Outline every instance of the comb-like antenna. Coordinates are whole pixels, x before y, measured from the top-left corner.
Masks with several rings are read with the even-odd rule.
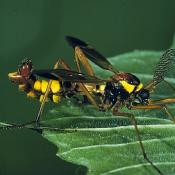
[[[173,64],[175,64],[175,49],[169,49],[165,51],[161,57],[157,65],[156,66],[154,73],[153,80],[144,88],[150,90],[151,90],[158,84],[163,81],[164,81],[164,79],[170,69],[172,68]]]
[[[167,73],[172,67],[172,66],[175,62],[175,49],[169,49],[167,50],[166,50],[160,59],[160,60],[156,67],[153,78],[154,85],[156,85],[162,81],[163,81]]]

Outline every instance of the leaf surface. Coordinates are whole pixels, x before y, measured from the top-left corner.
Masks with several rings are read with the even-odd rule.
[[[58,108],[52,110],[47,115],[44,122],[42,120],[41,128],[43,131],[43,137],[47,139],[59,148],[57,155],[66,161],[74,163],[78,165],[82,165],[88,168],[88,175],[110,174],[113,175],[143,175],[158,174],[143,158],[134,127],[133,127],[129,118],[112,116],[111,112],[101,112],[97,111],[91,106],[84,106],[78,105],[70,101],[63,101]],[[159,110],[144,111],[135,110],[137,111],[131,111],[135,114],[143,142],[146,151],[150,160],[152,160],[156,166],[158,166],[163,173],[167,175],[171,175],[175,174],[175,125],[169,120],[164,112]],[[152,80],[154,69],[163,52],[147,51],[135,51],[130,53],[120,55],[109,59],[109,60],[118,70],[134,73],[145,85]],[[172,97],[175,92],[164,83],[161,83],[152,95],[152,98]],[[105,71],[93,64],[97,77],[106,78],[112,73]],[[168,74],[166,80],[175,86],[175,70],[171,70]],[[174,115],[174,106],[170,104],[169,108]]]
[[[92,106],[78,104],[73,100],[62,100],[58,107],[51,110],[48,113],[44,118],[39,127],[32,125],[27,125],[26,128],[42,131],[42,136],[58,147],[57,157],[58,156],[67,161],[78,165],[82,165],[88,168],[88,175],[108,175],[156,175],[158,174],[144,159],[140,148],[135,130],[131,123],[130,119],[124,117],[112,116],[111,111],[105,112],[96,111]],[[138,126],[145,149],[150,160],[166,175],[171,175],[175,174],[175,125],[168,118],[164,111],[160,110],[154,110],[146,111],[142,110],[128,111],[125,108],[124,111],[131,112],[136,116]],[[134,52],[119,55],[109,59],[110,62],[119,70],[132,73],[139,77],[142,83],[146,85],[152,80],[155,67],[163,52],[151,51],[132,51]],[[169,97],[172,98],[175,93],[168,85],[162,82],[151,96],[154,99]],[[98,78],[106,78],[113,74],[111,72],[105,71],[93,64],[92,64]],[[166,80],[172,84],[175,88],[175,69],[172,69],[167,75]],[[174,105],[169,105],[169,109],[174,116],[175,113]],[[6,126],[9,124],[0,123],[0,127]],[[81,174],[78,170],[76,174]]]

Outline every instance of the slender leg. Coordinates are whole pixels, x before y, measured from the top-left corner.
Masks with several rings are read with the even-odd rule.
[[[37,115],[36,120],[37,125],[40,120],[40,118],[42,114],[44,108],[45,102],[49,93],[52,82],[52,80],[50,80],[48,84],[47,88],[42,101]],[[58,60],[54,66],[54,69],[57,69],[59,64]]]
[[[81,72],[80,67],[80,63],[82,64],[86,71],[88,75],[94,76],[95,75],[91,65],[90,64],[87,57],[86,57],[82,51],[79,47],[76,47],[75,50],[75,60],[77,67],[78,71]]]
[[[95,100],[89,92],[86,87],[83,83],[78,83],[79,86],[81,90],[82,90],[89,100],[95,107],[95,108],[99,110],[99,106]]]
[[[78,55],[75,50],[75,55],[74,55],[76,66],[78,70],[78,72],[82,73],[81,72],[81,70],[80,65],[78,59]]]
[[[173,116],[169,111],[166,105],[165,104],[163,108],[166,113],[170,118],[173,122],[174,124],[175,122],[175,118]]]
[[[89,92],[86,87],[83,83],[76,83],[80,86],[79,87],[81,90],[87,97],[91,103],[92,104],[96,107],[95,108],[99,109],[99,107],[95,100]],[[59,62],[61,66],[65,69],[70,70],[70,67],[63,61],[65,60],[59,59]]]
[[[151,100],[150,103],[153,104],[168,104],[175,103],[175,98],[165,98],[165,99]]]
[[[140,134],[140,132],[137,125],[137,122],[134,115],[130,113],[118,112],[118,106],[115,106],[113,109],[113,115],[120,116],[124,116],[125,118],[125,116],[131,119],[131,121],[134,126],[137,136],[139,143],[144,159],[149,163],[150,163],[150,164],[160,175],[164,175],[163,174],[159,169],[158,167],[154,165],[152,161],[148,158],[143,144],[142,141]]]
[[[59,58],[58,61],[59,65],[63,68],[67,70],[70,70],[71,69],[69,65],[65,63],[65,61],[63,59]]]
[[[172,119],[173,123],[175,123],[175,119],[171,113],[169,112],[168,108],[165,103],[161,103],[157,104],[154,104],[142,106],[142,105],[135,106],[131,106],[130,109],[163,109],[170,119],[171,121]],[[166,99],[163,101],[164,100],[159,100],[161,102],[165,102],[167,100],[167,103],[170,103],[170,100],[169,102],[170,99]],[[157,100],[156,100],[157,103],[159,101]],[[171,101],[171,103],[174,103],[174,102]]]
[[[82,51],[79,47],[76,47],[75,50],[75,60],[77,67],[78,71],[81,72],[80,66],[80,62],[82,64],[86,71],[88,75],[95,76],[94,72],[91,65],[90,64],[87,57],[86,57]],[[79,85],[82,90],[85,94],[91,103],[98,109],[99,109],[99,106],[95,100],[89,92],[86,87],[83,83],[79,83]]]
[[[40,106],[40,108],[36,119],[36,123],[38,123],[42,114],[44,108],[45,102],[49,93],[52,82],[52,80],[50,80],[47,87],[46,91],[44,95],[44,97]],[[54,66],[54,69],[58,69],[59,66],[63,67],[65,69],[70,70],[69,64],[68,66],[64,61],[62,61],[64,60],[60,58],[59,60],[58,58],[58,60]]]
[[[75,60],[77,67],[78,71],[81,72],[80,67],[80,63],[82,64],[88,75],[95,76],[94,70],[93,69],[89,62],[88,58],[86,56],[81,49],[82,48],[76,47],[75,50]],[[93,98],[91,94],[89,92],[89,96],[88,94],[89,98],[93,99],[91,98]],[[96,106],[97,106],[97,102],[96,105],[95,105],[93,101],[93,104]],[[100,109],[102,109],[101,106]],[[98,107],[99,109],[99,104]],[[95,89],[95,86],[94,87]]]

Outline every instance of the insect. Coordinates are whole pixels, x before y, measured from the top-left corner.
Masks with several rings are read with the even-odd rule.
[[[75,56],[75,60],[78,72],[70,70],[70,68],[64,61],[60,59],[57,63],[64,69],[58,69],[36,70],[32,69],[31,61],[24,61],[20,67],[17,73],[10,74],[9,76],[12,81],[19,83],[19,82],[15,76],[19,75],[23,77],[22,82],[23,86],[21,86],[25,92],[30,93],[29,89],[23,87],[28,87],[28,83],[32,81],[33,86],[30,88],[39,99],[47,91],[50,99],[52,96],[52,102],[54,95],[58,96],[57,99],[68,96],[72,98],[75,94],[80,93],[87,97],[90,103],[100,110],[112,110],[114,115],[119,116],[125,116],[130,118],[135,128],[141,149],[144,157],[154,168],[159,174],[163,174],[148,158],[141,139],[140,133],[138,129],[136,120],[134,115],[130,113],[126,113],[118,111],[123,107],[130,109],[164,109],[168,115],[174,122],[174,118],[168,110],[166,106],[167,103],[174,103],[175,99],[173,98],[152,101],[150,98],[150,93],[156,86],[158,84],[163,81],[166,74],[170,67],[174,61],[175,55],[175,50],[171,49],[167,50],[162,56],[155,70],[154,76],[152,81],[145,87],[136,76],[130,73],[122,72],[113,67],[111,63],[101,54],[86,43],[85,42],[73,37],[67,36],[66,38],[68,42],[74,49]],[[50,86],[51,88],[51,92],[48,90],[42,91],[42,82],[40,88],[35,88],[35,85],[38,81],[36,76],[40,76],[46,78],[56,81],[60,85],[56,87],[59,87],[59,91],[52,91],[52,82]],[[108,70],[115,74],[105,81],[96,77],[91,65],[89,63],[89,59],[103,69]],[[81,73],[80,63],[82,64],[87,73],[87,74]],[[95,98],[100,98],[101,103],[97,102]],[[40,116],[39,114],[36,121],[39,121]],[[41,93],[36,93],[37,90]]]
[[[156,100],[150,100],[150,93],[160,82],[164,81],[172,88],[171,84],[165,81],[164,79],[167,73],[171,67],[174,62],[175,64],[175,49],[169,49],[165,51],[156,67],[154,74],[153,79],[145,88],[138,78],[134,75],[130,73],[122,72],[113,67],[109,61],[95,49],[85,42],[75,37],[67,36],[66,39],[73,48],[75,52],[75,58],[77,66],[78,71],[81,72],[80,65],[80,61],[85,68],[88,74],[93,76],[94,74],[92,67],[88,63],[88,59],[103,69],[111,71],[114,75],[109,78],[110,81],[106,83],[105,89],[104,89],[102,105],[105,109],[112,109],[114,115],[119,116],[125,116],[130,118],[135,128],[142,153],[145,160],[150,163],[155,170],[160,174],[163,174],[158,167],[153,164],[153,163],[148,157],[142,142],[139,130],[137,126],[137,122],[133,114],[124,112],[120,112],[119,110],[124,107],[128,108],[129,110],[134,109],[164,109],[165,111],[174,123],[174,118],[167,108],[166,103],[175,103],[175,98],[171,98]]]
[[[153,79],[147,86],[143,87],[143,85],[138,78],[134,75],[130,73],[122,72],[113,67],[109,61],[102,55],[97,51],[85,42],[71,36],[67,36],[66,38],[69,44],[74,48],[75,52],[75,59],[77,64],[77,68],[79,72],[81,72],[80,67],[80,62],[82,63],[86,70],[89,75],[93,76],[94,74],[92,67],[87,64],[88,60],[90,60],[103,69],[108,70],[114,73],[114,75],[110,77],[108,82],[107,82],[104,90],[103,99],[103,104],[104,108],[109,109],[113,108],[113,113],[118,115],[118,109],[125,105],[128,109],[154,109],[164,108],[166,104],[158,105],[153,105],[153,100],[150,99],[150,92],[155,89],[158,84],[164,81],[172,88],[171,84],[164,80],[166,74],[171,67],[174,62],[175,64],[175,49],[169,49],[165,51],[156,67],[154,74]],[[174,103],[174,98],[170,99],[167,99],[167,101]],[[173,119],[173,117],[169,114],[167,115]],[[159,101],[161,100],[156,100]]]
[[[89,97],[90,93],[96,92],[97,88],[97,83],[100,86],[104,86],[104,82],[106,82],[109,80],[103,80],[99,79],[94,76],[91,76],[74,71],[70,70],[69,66],[65,64],[63,60],[59,59],[55,65],[55,69],[41,70],[34,70],[33,67],[32,61],[29,59],[24,59],[19,66],[18,71],[16,72],[10,73],[8,74],[9,78],[13,83],[18,84],[19,88],[20,91],[24,91],[27,95],[29,97],[35,98],[39,99],[42,103],[36,120],[37,122],[41,119],[40,118],[43,108],[43,106],[46,100],[50,100],[54,102],[54,103],[58,103],[61,99],[62,98],[74,98],[78,99],[74,96],[78,94],[85,96],[83,97],[87,96],[92,103],[92,104],[96,105],[93,98]],[[59,75],[59,76],[55,78],[50,78],[53,79],[48,82],[48,81],[42,79],[42,80],[38,79],[38,76],[43,76],[48,78],[53,75]],[[57,69],[60,65],[65,68],[63,69]],[[86,82],[86,85],[82,84]],[[98,92],[100,91],[98,87]]]

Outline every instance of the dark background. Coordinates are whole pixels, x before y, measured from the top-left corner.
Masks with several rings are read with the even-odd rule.
[[[88,41],[107,57],[136,49],[153,50],[160,50],[168,48],[170,46],[175,30],[175,0],[131,0],[90,0],[88,1],[78,0],[0,0],[0,81],[1,87],[0,100],[1,105],[0,116],[0,121],[15,122],[19,123],[34,119],[40,104],[34,100],[27,100],[25,94],[19,93],[16,86],[9,82],[7,75],[8,73],[16,70],[18,65],[23,58],[27,57],[32,58],[35,68],[51,68],[58,57],[62,57],[71,65],[73,65],[73,57],[72,50],[67,44],[64,39],[64,35],[69,35],[76,36],[86,41]],[[43,175],[52,174],[67,175],[80,174],[81,169],[77,170],[77,166],[65,162],[56,157],[57,148],[47,141],[43,139],[40,135],[28,130],[13,130],[9,131],[0,131],[0,175],[22,174],[31,175],[42,173]],[[45,112],[54,105],[48,103]]]

